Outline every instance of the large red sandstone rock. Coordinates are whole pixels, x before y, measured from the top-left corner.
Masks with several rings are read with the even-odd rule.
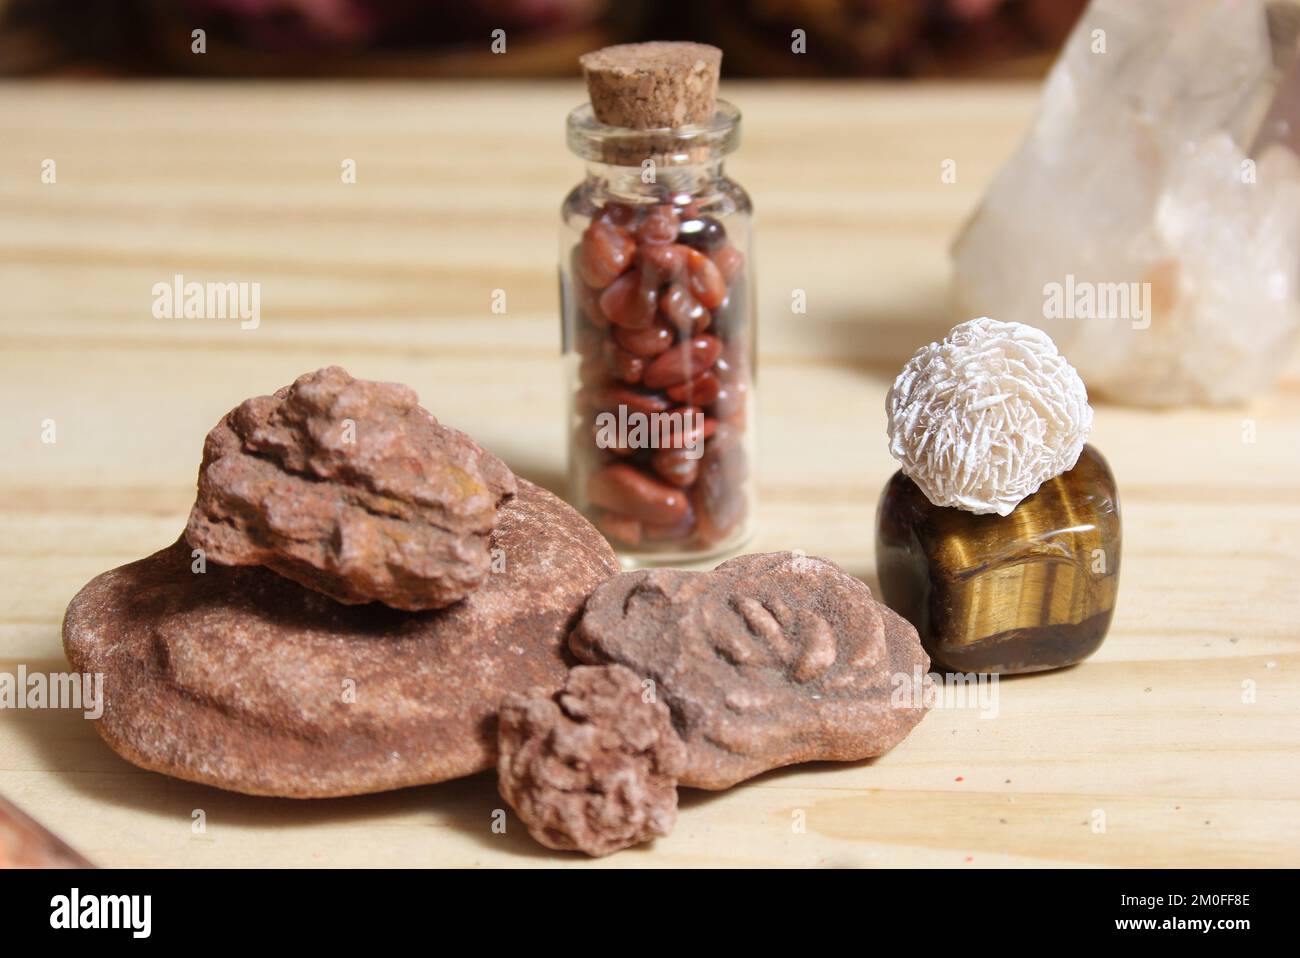
[[[105,674],[104,715],[96,724],[102,736],[121,755],[144,768],[232,790],[261,795],[316,797],[365,793],[456,778],[492,767],[496,757],[496,712],[509,692],[560,689],[569,670],[563,643],[591,589],[619,569],[616,557],[599,533],[575,511],[546,491],[520,479],[518,495],[504,504],[490,545],[504,551],[504,570],[487,575],[481,586],[460,602],[441,610],[408,613],[380,605],[346,606],[264,568],[208,565],[206,573],[193,573],[190,547],[184,541],[91,580],[70,603],[64,622],[64,647],[74,669]]]

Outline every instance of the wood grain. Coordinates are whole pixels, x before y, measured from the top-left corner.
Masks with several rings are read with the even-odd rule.
[[[437,416],[473,434],[525,476],[560,490],[564,460],[555,273],[557,206],[581,170],[562,144],[563,116],[582,97],[576,84],[465,85],[447,84],[0,86],[0,669],[63,669],[59,626],[64,605],[90,576],[168,544],[184,523],[204,434],[231,405],[332,361],[360,376],[410,382]],[[600,865],[1300,865],[1300,369],[1293,361],[1284,382],[1247,408],[1153,413],[1100,405],[1093,442],[1108,456],[1121,487],[1126,544],[1113,633],[1096,657],[1075,669],[1001,683],[996,719],[967,708],[934,711],[898,750],[872,763],[781,770],[723,794],[684,793],[681,823],[667,840],[596,863]],[[891,375],[915,347],[947,329],[948,242],[1027,123],[1036,97],[1028,86],[731,86],[723,91],[746,110],[745,142],[730,168],[757,201],[760,270],[760,532],[753,550],[796,548],[830,557],[874,585],[872,525],[876,498],[893,468],[884,444],[883,398]],[[299,802],[247,798],[140,772],[115,756],[76,712],[0,711],[0,791],[102,865],[590,864],[535,847],[513,817],[504,836],[489,828],[499,801],[491,776],[360,799]],[[263,321],[255,331],[224,320],[155,320],[150,288],[179,272],[188,279],[261,282]],[[791,290],[806,290],[808,314],[791,315]],[[342,160],[357,161],[357,184],[341,183]],[[957,161],[957,183],[939,181],[943,160]],[[492,290],[506,290],[507,313],[491,313]],[[44,159],[57,161],[57,183],[40,182]],[[57,443],[41,443],[43,420],[55,420]],[[192,831],[193,810],[205,811],[206,832]]]

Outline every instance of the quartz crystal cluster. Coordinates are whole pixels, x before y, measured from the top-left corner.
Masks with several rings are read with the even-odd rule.
[[[1083,382],[1046,334],[1029,326],[981,317],[955,327],[944,340],[921,348],[907,363],[886,396],[890,452],[934,506],[954,507],[973,513],[1007,515],[1044,482],[1074,467],[1094,419]]]
[[[1300,162],[1284,141],[1297,135],[1289,117],[1295,110],[1295,21],[1262,0],[1093,0],[1048,78],[1038,115],[1023,145],[1001,171],[954,246],[955,300],[960,316],[987,312],[1044,327],[1095,393],[1145,406],[1242,400],[1274,379],[1300,324],[1296,277],[1300,261]]]

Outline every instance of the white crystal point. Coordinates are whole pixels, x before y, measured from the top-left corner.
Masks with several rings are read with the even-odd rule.
[[[891,453],[934,505],[1005,516],[1046,481],[1074,467],[1090,431],[1094,417],[1083,382],[1046,333],[1027,325],[982,317],[955,326],[943,341],[920,348],[903,368],[885,400]]]
[[[959,317],[986,312],[1039,324],[1070,358],[1094,393],[1141,405],[1236,402],[1270,385],[1286,362],[1300,323],[1300,160],[1281,145],[1258,150],[1260,122],[1279,87],[1264,0],[1093,0],[1046,82],[1038,115],[1024,143],[1001,171],[954,246],[955,302]]]

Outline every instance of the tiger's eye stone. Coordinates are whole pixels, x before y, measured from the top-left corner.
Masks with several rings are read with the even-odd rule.
[[[951,671],[1012,674],[1057,668],[1081,662],[1099,647],[1111,622],[1117,594],[1121,541],[1119,502],[1114,478],[1102,454],[1085,444],[1075,468],[1047,482],[1006,517],[933,506],[913,481],[900,471],[888,482],[877,509],[877,564],[883,600],[915,626],[928,653],[941,666]]]

